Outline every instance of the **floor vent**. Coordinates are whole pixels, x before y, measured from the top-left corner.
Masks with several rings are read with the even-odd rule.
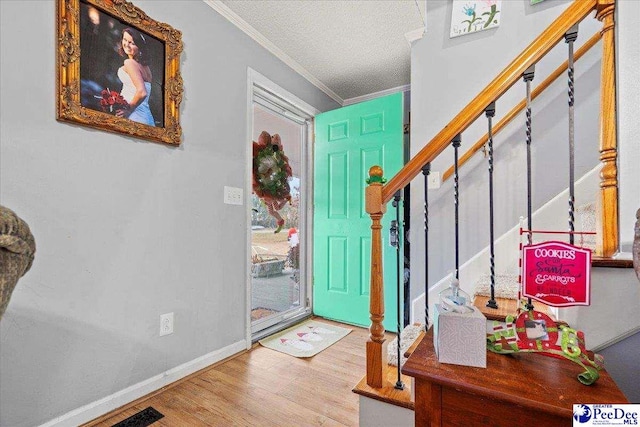
[[[111,427],[146,427],[157,421],[165,416],[159,412],[152,407],[149,407],[122,421],[115,424]]]

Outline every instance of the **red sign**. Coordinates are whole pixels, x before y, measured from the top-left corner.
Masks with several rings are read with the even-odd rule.
[[[573,246],[562,242],[552,241],[539,244],[523,246],[522,278],[523,296],[535,299],[550,306],[559,307],[582,305],[590,305],[590,285],[591,251]]]

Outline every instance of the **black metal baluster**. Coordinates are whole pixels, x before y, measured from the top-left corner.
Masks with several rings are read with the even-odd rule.
[[[392,246],[395,246],[396,252],[397,300],[397,381],[394,388],[401,390],[404,390],[404,385],[401,379],[401,336],[402,332],[401,321],[401,290],[400,267],[400,248],[401,244],[400,221],[400,211],[401,189],[395,193],[392,205],[396,208],[396,219],[391,221],[390,232],[390,242]]]
[[[457,134],[452,141],[452,144],[454,148],[454,193],[455,215],[455,278],[459,280],[459,185],[458,162],[458,149],[461,144],[461,135]]]
[[[574,170],[575,148],[574,122],[575,118],[574,98],[574,42],[577,38],[578,32],[578,26],[576,23],[565,35],[565,41],[568,45],[568,79],[569,133],[569,227],[570,231],[569,240],[570,244],[574,245],[574,205],[575,201],[574,184]]]
[[[410,277],[410,243],[409,239],[410,211],[410,184],[407,184],[403,192],[403,227],[402,229],[404,238],[402,251],[403,253],[403,288],[404,298],[403,321],[403,328],[408,326],[410,323],[411,312]]]
[[[493,144],[492,123],[492,119],[495,115],[495,102],[492,102],[485,110],[486,115],[488,122],[488,148],[489,180],[489,205],[490,235],[490,273],[491,277],[490,292],[490,298],[486,304],[487,307],[497,309],[498,307],[495,297],[495,262],[494,239],[494,217],[493,194]]]
[[[531,65],[524,73],[523,78],[526,83],[526,134],[527,156],[527,202],[528,224],[528,245],[532,244],[532,194],[531,153],[532,131],[531,95],[531,81],[533,80],[535,72],[535,65]],[[527,310],[533,310],[532,298],[528,298],[526,306]]]
[[[424,244],[425,264],[425,281],[424,279],[425,287],[425,332],[429,327],[429,300],[428,296],[429,292],[428,267],[428,233],[429,229],[428,224],[428,177],[430,173],[431,167],[430,163],[423,166],[422,171],[424,178],[424,234],[425,240]]]

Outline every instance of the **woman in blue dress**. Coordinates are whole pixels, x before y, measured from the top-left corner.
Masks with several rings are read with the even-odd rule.
[[[152,74],[145,56],[145,52],[146,42],[143,34],[136,30],[131,28],[123,29],[121,44],[119,48],[120,55],[126,58],[123,65],[119,68],[117,73],[119,78],[123,84],[121,95],[129,104],[129,108],[117,111],[117,116],[122,117],[151,126],[155,126],[155,122],[149,106],[149,99],[151,92],[151,88]]]

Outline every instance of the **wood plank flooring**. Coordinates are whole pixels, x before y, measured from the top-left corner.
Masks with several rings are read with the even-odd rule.
[[[365,344],[369,333],[367,329],[343,325],[316,317],[316,320],[353,329],[352,333],[312,358],[300,359],[257,345],[245,353],[202,371],[159,392],[146,397],[87,424],[92,427],[109,427],[150,406],[162,413],[165,417],[151,425],[172,427],[195,426],[358,426],[358,396],[351,391],[365,373]],[[390,334],[388,340],[394,339]]]

